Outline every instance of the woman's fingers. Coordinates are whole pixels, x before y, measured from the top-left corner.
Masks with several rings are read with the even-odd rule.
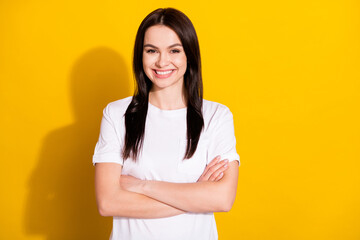
[[[219,181],[221,178],[222,180],[222,178],[224,174],[222,171],[217,178],[216,176],[216,179],[213,181]]]
[[[220,180],[223,176],[224,171],[228,168],[228,162],[229,161],[225,160],[223,165],[219,168],[213,173],[212,174],[209,178],[210,181],[216,181]]]
[[[209,168],[204,177],[207,179],[211,179],[209,178],[214,175],[215,179],[217,176],[217,174],[219,174],[218,170],[222,168],[222,167],[228,163],[228,160],[226,159],[224,160],[223,160],[213,166]]]
[[[225,160],[223,160],[211,165],[209,164],[207,168],[206,168],[201,176],[198,181],[215,181],[216,178],[217,180],[220,174],[220,173],[227,169],[227,165],[228,161],[227,159]],[[221,180],[221,177],[220,178]]]
[[[216,156],[207,166],[204,171],[204,173],[211,167],[218,163],[220,160],[220,156]]]
[[[220,161],[220,156],[217,156],[207,165],[202,174],[198,180],[199,182],[202,181],[206,181],[209,179],[205,179],[205,175],[208,171],[210,167],[214,166],[216,164]]]

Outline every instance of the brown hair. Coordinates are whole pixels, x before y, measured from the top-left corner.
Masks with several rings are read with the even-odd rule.
[[[135,40],[133,60],[133,69],[137,85],[131,102],[129,105],[125,114],[125,126],[126,130],[125,137],[125,142],[122,155],[125,160],[130,157],[136,160],[143,143],[146,118],[148,106],[148,97],[152,84],[150,80],[146,75],[143,68],[143,49],[145,32],[150,27],[156,25],[163,25],[169,27],[177,34],[181,41],[187,60],[187,68],[184,77],[184,84],[187,101],[187,147],[184,158],[191,158],[196,150],[200,135],[204,125],[202,110],[203,90],[202,81],[200,52],[198,40],[193,24],[187,16],[179,10],[172,8],[160,8],[147,15],[140,25]]]

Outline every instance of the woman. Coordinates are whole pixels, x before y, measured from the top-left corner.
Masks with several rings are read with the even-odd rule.
[[[113,216],[113,229],[110,239],[152,239],[157,240],[182,239],[210,240],[218,238],[213,212],[229,211],[234,201],[236,193],[239,159],[236,150],[232,114],[226,106],[202,99],[202,84],[200,54],[196,32],[190,20],[180,11],[170,8],[155,10],[144,19],[138,30],[135,42],[133,64],[138,89],[133,96],[110,103],[104,110],[99,140],[96,146],[93,161],[95,165],[95,187],[99,212],[103,216]]]

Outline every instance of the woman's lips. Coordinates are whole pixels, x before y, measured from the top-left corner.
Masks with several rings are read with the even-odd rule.
[[[167,78],[171,76],[174,71],[174,69],[166,70],[157,70],[153,69],[153,71],[156,77],[159,78]]]

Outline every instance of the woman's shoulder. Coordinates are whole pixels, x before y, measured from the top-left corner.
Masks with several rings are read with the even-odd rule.
[[[130,96],[128,97],[114,101],[111,102],[107,104],[106,108],[103,110],[109,113],[109,115],[115,115],[113,114],[119,115],[117,114],[123,115],[126,111],[132,99],[132,96]]]
[[[205,131],[207,134],[211,134],[222,126],[228,124],[232,124],[233,116],[230,110],[226,105],[216,102],[207,100],[203,100],[203,111],[204,127]]]
[[[115,101],[110,102],[108,105],[109,107],[114,108],[120,108],[125,107],[127,108],[130,103],[132,99],[132,96],[128,96],[130,97],[123,98]]]
[[[231,112],[229,108],[225,105],[218,102],[211,101],[203,99],[203,113],[204,115],[208,115],[213,116],[214,114],[218,115],[227,114],[231,114]]]

